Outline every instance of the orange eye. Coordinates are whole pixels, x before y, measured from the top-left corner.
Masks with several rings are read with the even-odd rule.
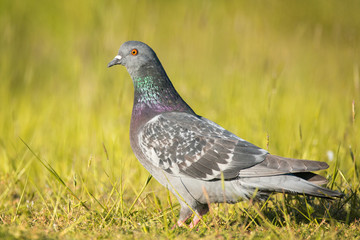
[[[131,52],[132,55],[134,56],[138,54],[138,50],[136,49],[132,49]]]

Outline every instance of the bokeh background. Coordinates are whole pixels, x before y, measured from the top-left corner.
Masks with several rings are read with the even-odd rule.
[[[336,179],[337,186],[347,187],[359,185],[359,121],[357,115],[360,103],[360,3],[354,0],[344,1],[321,0],[313,1],[161,1],[98,1],[94,0],[60,1],[0,0],[0,214],[5,219],[26,210],[25,201],[36,201],[51,205],[58,198],[66,203],[65,190],[29,150],[21,139],[44,161],[48,162],[75,193],[97,208],[90,192],[101,202],[107,201],[109,192],[122,186],[124,205],[130,205],[148,176],[147,172],[138,162],[131,151],[128,134],[134,90],[130,78],[124,67],[106,68],[108,62],[113,59],[122,43],[128,40],[144,41],[154,49],[173,83],[182,96],[197,113],[214,121],[243,138],[278,155],[327,161],[331,167],[323,175],[333,177],[337,164],[342,176]],[[167,198],[166,190],[152,180],[144,193],[155,192],[160,200]]]

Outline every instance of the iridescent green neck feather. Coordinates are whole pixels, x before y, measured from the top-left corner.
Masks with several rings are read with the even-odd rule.
[[[128,69],[132,78],[134,86],[134,101],[132,119],[132,125],[135,126],[142,123],[142,122],[150,119],[158,114],[175,111],[180,112],[185,112],[196,115],[194,112],[180,96],[173,86],[161,64],[156,57],[152,61],[148,61],[147,64],[142,65],[138,68],[134,68]]]
[[[157,104],[159,104],[160,98],[160,93],[161,91],[159,85],[154,83],[154,79],[150,76],[145,76],[147,77],[139,77],[134,79],[134,84],[135,92],[137,100],[137,103],[142,103],[150,105]]]
[[[147,115],[151,113],[155,114],[165,112],[176,111],[183,112],[187,112],[195,114],[192,110],[179,95],[166,75],[160,75],[154,74],[141,77],[139,76],[133,78],[134,86],[135,90],[134,95],[134,100],[133,113],[138,116],[142,114]]]

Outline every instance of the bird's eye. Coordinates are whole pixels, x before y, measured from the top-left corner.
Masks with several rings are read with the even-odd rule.
[[[132,55],[134,56],[138,54],[138,50],[136,49],[132,49],[131,52]]]

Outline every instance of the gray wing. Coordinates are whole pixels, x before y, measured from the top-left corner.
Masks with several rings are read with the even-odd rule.
[[[176,175],[184,175],[199,179],[206,180],[220,179],[222,172],[225,179],[238,178],[240,170],[251,167],[263,161],[268,153],[268,152],[240,138],[211,121],[204,118],[185,113],[176,112],[159,114],[143,126],[138,137],[140,149],[152,164],[163,169],[167,172]]]

